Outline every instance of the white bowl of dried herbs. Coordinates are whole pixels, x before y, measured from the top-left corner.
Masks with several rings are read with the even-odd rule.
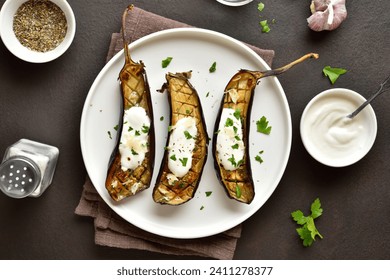
[[[76,23],[73,11],[67,1],[63,0],[7,0],[3,5],[0,12],[0,35],[3,42],[10,52],[19,58],[25,61],[35,63],[42,63],[51,61],[59,57],[68,49],[72,42],[75,35]]]

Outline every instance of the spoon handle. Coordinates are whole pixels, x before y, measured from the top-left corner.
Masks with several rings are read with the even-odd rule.
[[[384,92],[389,90],[390,88],[390,82],[388,85],[389,78],[390,80],[390,74],[380,85],[380,87],[377,92],[368,99],[353,112],[351,114],[347,115],[348,118],[352,118],[354,117],[362,110],[372,101],[378,96]]]

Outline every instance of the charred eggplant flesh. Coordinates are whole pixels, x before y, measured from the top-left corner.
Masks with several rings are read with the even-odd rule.
[[[318,58],[318,54],[311,54],[306,55],[295,61],[283,67],[274,70],[260,71],[241,70],[232,77],[225,88],[218,116],[215,124],[212,149],[214,160],[214,164],[218,177],[227,193],[229,197],[238,201],[249,204],[254,199],[255,191],[252,175],[249,153],[249,140],[250,116],[255,89],[260,79],[269,76],[279,75],[289,69],[293,66],[309,58]]]
[[[202,172],[207,159],[208,137],[200,101],[196,91],[189,81],[191,73],[189,72],[175,74],[169,73],[165,76],[167,81],[162,88],[167,90],[171,112],[169,129],[169,134],[159,174],[153,192],[153,198],[155,202],[163,204],[174,205],[182,204],[192,199],[199,184]]]
[[[132,196],[149,187],[152,177],[154,161],[154,136],[153,113],[150,91],[143,62],[134,62],[131,58],[125,34],[125,20],[127,13],[133,9],[130,5],[123,14],[122,23],[122,34],[124,42],[124,47],[125,63],[120,72],[119,76],[123,106],[121,117],[121,123],[119,133],[118,142],[111,158],[105,184],[106,188],[110,195],[115,201],[119,201],[127,197]]]

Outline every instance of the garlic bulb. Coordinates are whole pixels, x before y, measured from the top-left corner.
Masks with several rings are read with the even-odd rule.
[[[341,22],[345,20],[347,16],[347,12],[345,4],[345,0],[313,0],[310,7],[312,14],[307,20],[308,21],[308,25],[312,30],[316,31],[329,30],[333,30],[337,28],[341,23]]]

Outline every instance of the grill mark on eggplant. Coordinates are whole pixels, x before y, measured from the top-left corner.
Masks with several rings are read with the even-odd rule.
[[[214,160],[214,164],[218,178],[222,184],[229,198],[231,198],[243,203],[249,204],[253,201],[255,194],[255,190],[252,175],[249,152],[249,139],[250,117],[255,89],[260,79],[269,76],[280,75],[295,65],[309,58],[319,58],[318,54],[310,53],[280,68],[272,70],[262,71],[241,70],[232,77],[225,88],[218,115],[215,123],[212,150]],[[243,141],[245,145],[245,150],[242,164],[237,169],[232,171],[226,170],[220,162],[217,150],[217,136],[223,108],[239,109],[241,113],[242,128],[243,136]],[[233,101],[229,93],[230,90],[236,90],[238,94],[236,102]]]
[[[125,11],[122,18],[122,35],[124,43],[124,47],[125,63],[119,74],[119,78],[121,87],[122,107],[121,111],[120,126],[117,139],[117,143],[110,161],[105,184],[106,188],[113,200],[119,201],[127,197],[132,196],[149,187],[152,178],[155,153],[155,142],[153,114],[151,98],[149,86],[143,62],[136,63],[131,58],[125,34],[125,19],[128,12],[132,10],[133,6],[131,5]],[[150,120],[150,124],[147,143],[149,143],[148,151],[145,155],[143,162],[133,170],[123,171],[121,167],[121,155],[119,151],[119,143],[122,133],[124,111],[134,106],[138,106],[144,108]]]
[[[192,154],[192,165],[188,173],[171,185],[168,183],[167,175],[172,173],[168,166],[168,150],[165,151],[160,169],[153,192],[153,197],[154,201],[161,204],[176,205],[180,205],[192,199],[199,184],[202,172],[207,159],[208,136],[201,105],[197,92],[188,80],[192,73],[189,72],[175,74],[169,73],[165,76],[167,81],[163,86],[161,91],[166,90],[168,94],[168,99],[171,111],[170,121],[170,125],[173,126],[181,119],[187,117],[193,117],[196,119],[197,135],[195,141],[195,147]],[[170,133],[169,134],[166,146],[168,146]]]

